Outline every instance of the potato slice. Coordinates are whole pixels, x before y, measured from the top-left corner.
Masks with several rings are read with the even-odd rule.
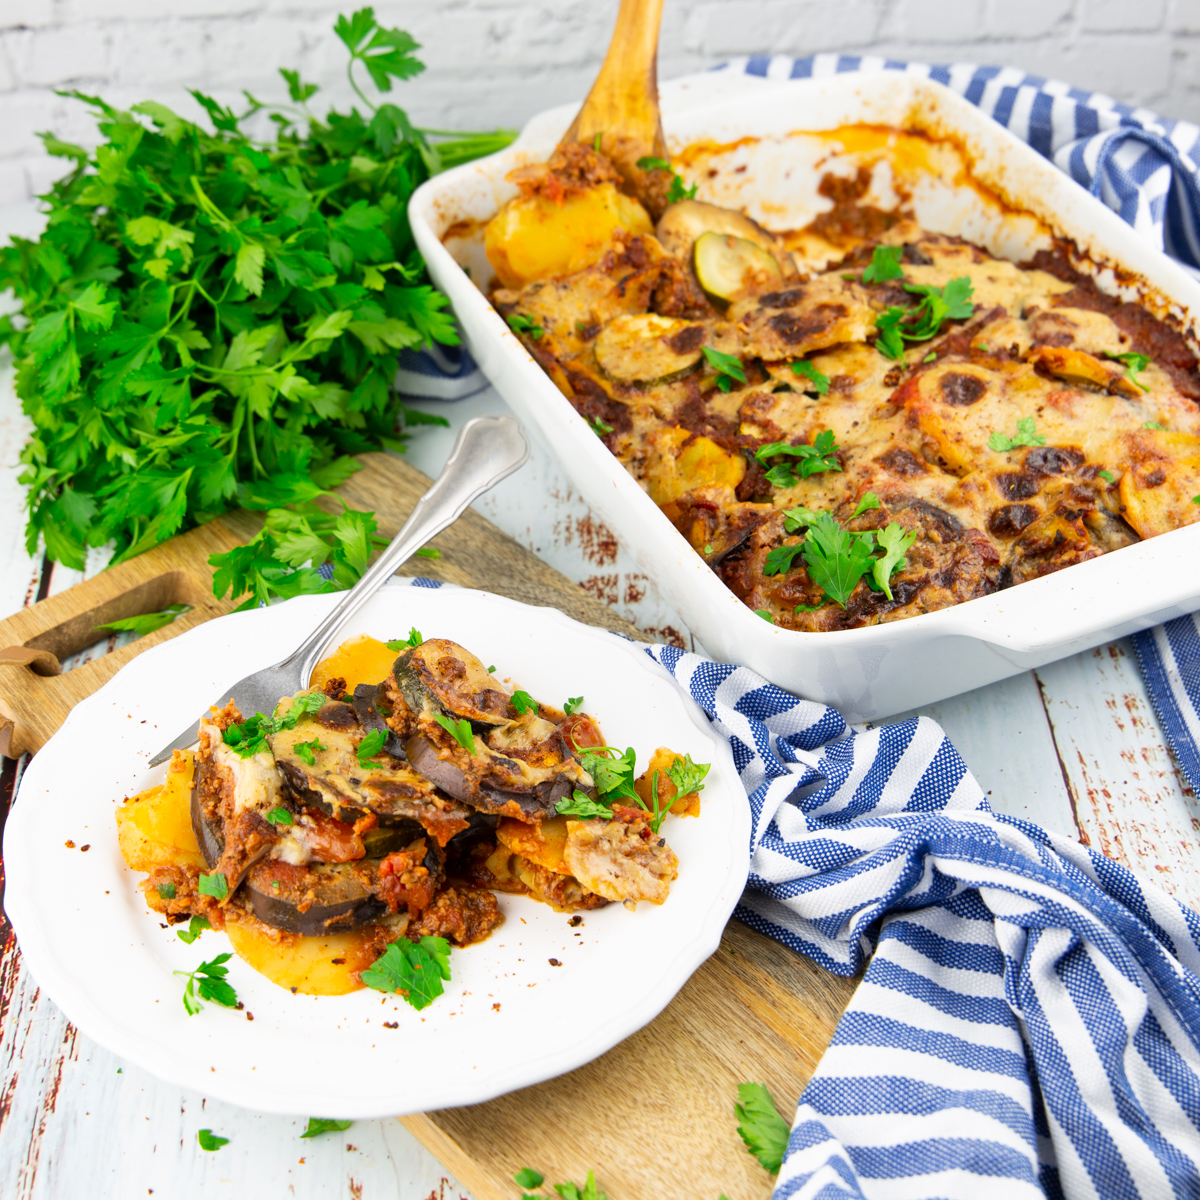
[[[1084,351],[1068,347],[1052,346],[1038,346],[1030,352],[1030,360],[1038,364],[1050,374],[1070,384],[1098,388],[1133,399],[1140,399],[1144,392],[1119,370]]]
[[[717,300],[728,301],[743,293],[762,291],[779,285],[783,278],[778,262],[773,256],[748,239],[718,232],[706,232],[696,241],[694,249],[694,270],[701,287]]]
[[[354,974],[372,965],[378,955],[371,926],[315,938],[283,933],[255,923],[234,923],[230,921],[225,930],[238,956],[254,969],[276,984],[307,995],[341,995],[363,988]]]
[[[1180,433],[1147,430],[1125,435],[1123,439],[1132,463],[1120,479],[1119,490],[1125,518],[1143,540],[1200,521],[1200,505],[1191,498],[1200,494],[1200,438]]]
[[[346,691],[352,694],[357,684],[380,684],[390,673],[399,653],[389,649],[385,643],[367,635],[361,635],[344,641],[329,655],[316,664],[309,688],[322,690],[329,680],[340,677],[345,680]]]
[[[673,427],[651,435],[652,454],[649,458],[645,473],[648,493],[655,503],[662,506],[696,489],[712,487],[735,489],[747,473],[745,459],[739,454],[731,454],[706,436],[698,436],[689,441],[690,432],[682,427]]]
[[[508,203],[488,225],[485,234],[485,251],[503,286],[517,290],[533,282],[576,273],[598,262],[618,227],[633,235],[652,233],[650,217],[638,201],[617,191],[613,183],[604,183],[556,201],[539,194],[521,196]]]
[[[621,383],[650,385],[673,382],[694,369],[701,359],[707,332],[704,325],[649,313],[620,316],[609,322],[596,338],[595,352],[598,365],[609,378]]]
[[[117,809],[118,841],[123,857],[131,869],[148,872],[159,866],[191,866],[202,870],[207,868],[193,830],[190,812],[190,800],[194,774],[194,758],[190,751],[176,751],[172,758],[164,784],[147,790],[127,800]]]

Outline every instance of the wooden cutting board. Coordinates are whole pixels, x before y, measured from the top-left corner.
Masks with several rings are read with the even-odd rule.
[[[748,1154],[737,1137],[733,1106],[738,1082],[765,1082],[788,1119],[856,984],[834,976],[736,921],[731,921],[719,948],[653,1023],[592,1063],[564,1076],[484,1104],[405,1117],[403,1123],[478,1200],[516,1200],[519,1192],[511,1177],[522,1166],[533,1166],[551,1181],[583,1181],[591,1168],[610,1200],[716,1200],[722,1192],[731,1200],[766,1200],[774,1180]],[[9,755],[39,748],[56,730],[74,703],[95,691],[136,654],[233,607],[212,597],[208,556],[243,542],[258,527],[255,515],[237,512],[201,527],[0,622],[0,750]],[[647,640],[639,631],[471,510],[435,540],[441,559],[415,559],[403,571],[493,592],[530,604],[553,606],[578,620]],[[351,506],[376,511],[382,536],[392,537],[430,481],[393,454],[367,454],[359,472],[338,490]],[[98,641],[95,627],[113,619],[161,609],[171,603],[191,603],[193,610],[171,625],[65,674],[53,674],[62,658]],[[587,1022],[588,1013],[548,1012],[546,1020]]]

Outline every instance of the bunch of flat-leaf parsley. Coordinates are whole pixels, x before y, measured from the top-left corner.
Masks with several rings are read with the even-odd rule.
[[[15,356],[17,392],[35,429],[22,455],[29,507],[28,542],[31,553],[41,535],[51,558],[81,568],[86,547],[114,542],[118,561],[237,505],[271,511],[263,536],[220,562],[214,589],[261,599],[348,586],[365,567],[375,526],[368,513],[325,514],[311,502],[357,468],[349,455],[378,447],[400,448],[399,405],[391,387],[398,351],[424,343],[458,341],[443,297],[430,287],[405,214],[408,197],[431,173],[507,145],[510,134],[451,135],[414,128],[400,107],[368,101],[355,74],[365,72],[381,93],[424,69],[407,32],[379,27],[370,8],[338,18],[335,31],[350,53],[350,81],[369,111],[315,115],[307,107],[317,88],[284,69],[291,104],[271,107],[251,97],[241,115],[194,91],[212,123],[212,132],[151,101],[121,112],[97,97],[71,93],[94,110],[103,140],[94,153],[43,134],[48,151],[71,161],[71,171],[44,196],[48,227],[36,241],[17,238],[0,251],[0,290],[15,293],[21,314],[0,318],[0,339]],[[275,124],[274,140],[256,141],[242,128],[247,117],[263,111]],[[336,577],[327,583],[314,569],[328,560]]]

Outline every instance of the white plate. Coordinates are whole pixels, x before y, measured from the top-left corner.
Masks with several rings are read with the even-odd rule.
[[[634,913],[617,904],[585,915],[577,938],[565,915],[524,897],[499,896],[506,921],[485,943],[451,953],[453,978],[442,997],[420,1013],[398,998],[365,989],[342,998],[292,995],[233,958],[229,978],[254,1018],[210,1004],[190,1018],[181,1006],[182,980],[173,974],[231,948],[225,935],[210,931],[187,947],[150,912],[118,849],[114,811],[123,798],[161,780],[165,768],[147,771],[147,757],[235,679],[284,657],[335,602],[324,595],[228,616],[194,629],[138,657],[95,695],[79,704],[26,770],[5,832],[6,908],[31,974],[75,1025],[96,1041],[166,1080],[258,1111],[368,1119],[479,1102],[575,1069],[653,1020],[717,945],[748,872],[750,817],[727,743],[712,732],[702,712],[637,645],[545,610],[472,590],[386,587],[342,632],[404,637],[410,626],[459,641],[532,694],[555,704],[581,693],[612,744],[635,746],[640,764],[661,744],[711,763],[700,819],[672,819],[667,837],[680,858],[679,875],[664,906],[640,904]],[[68,838],[89,852],[64,848]]]

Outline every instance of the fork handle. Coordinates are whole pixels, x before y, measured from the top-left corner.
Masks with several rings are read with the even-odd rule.
[[[397,570],[435,535],[453,523],[476,498],[522,466],[529,459],[530,447],[520,422],[513,416],[474,418],[465,424],[440,475],[415,506],[407,521],[367,572],[311,634],[280,666],[299,665],[301,687],[307,687],[316,664],[341,628]]]

